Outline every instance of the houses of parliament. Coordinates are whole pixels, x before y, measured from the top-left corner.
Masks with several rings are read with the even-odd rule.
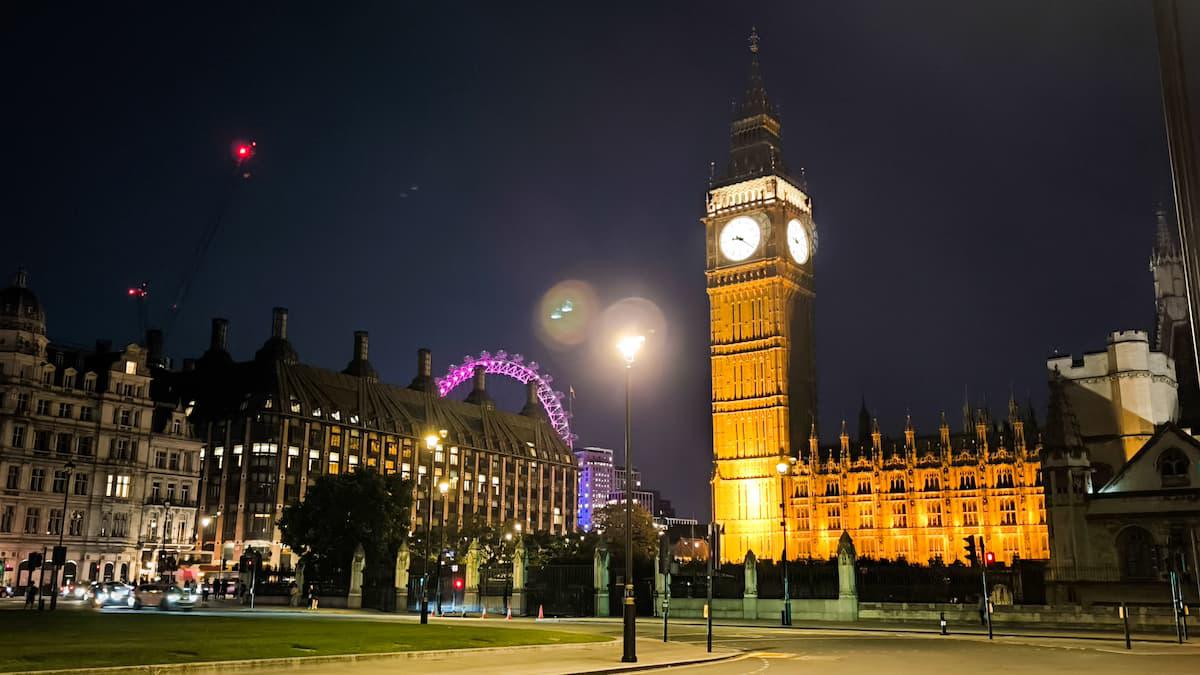
[[[938,559],[948,563],[963,557],[962,538],[981,534],[998,560],[1046,558],[1048,545],[1036,423],[1011,400],[1006,420],[992,420],[988,412],[964,407],[961,429],[953,433],[944,416],[935,435],[919,437],[910,420],[904,423],[902,439],[886,439],[864,405],[853,443],[844,425],[836,447],[821,448],[816,435],[816,366],[814,350],[814,265],[818,241],[812,201],[803,173],[790,170],[783,157],[780,120],[767,94],[759,64],[759,39],[750,35],[751,63],[747,87],[731,123],[731,151],[726,170],[711,181],[706,200],[706,278],[710,307],[710,343],[714,469],[712,481],[714,518],[724,529],[721,558],[740,562],[749,550],[761,558],[827,558],[835,554],[840,533],[848,531],[860,556],[922,563]]]

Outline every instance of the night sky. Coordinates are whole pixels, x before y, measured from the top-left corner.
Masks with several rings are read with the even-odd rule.
[[[210,317],[228,317],[235,358],[247,359],[269,334],[271,306],[290,307],[290,336],[304,361],[340,370],[350,358],[352,330],[370,330],[372,360],[386,381],[407,384],[420,346],[432,348],[438,374],[467,353],[503,348],[540,361],[564,391],[573,384],[579,444],[621,448],[623,397],[618,358],[601,322],[588,329],[585,343],[566,349],[537,337],[534,314],[543,293],[565,279],[593,287],[601,308],[632,295],[658,305],[666,321],[635,370],[635,464],[687,515],[706,517],[711,448],[702,214],[710,161],[725,166],[731,101],[742,93],[748,65],[747,34],[757,25],[767,91],[781,110],[788,163],[806,168],[820,236],[817,258],[817,347],[821,434],[831,441],[843,416],[854,422],[863,395],[887,432],[896,435],[909,408],[921,433],[931,433],[943,408],[956,425],[965,390],[1000,414],[1011,390],[1044,406],[1046,355],[1102,349],[1109,330],[1151,327],[1154,297],[1148,268],[1156,203],[1171,197],[1150,2],[875,2],[707,3],[445,3],[197,4],[174,15],[153,3],[30,4],[0,22],[5,84],[1,270],[24,265],[48,312],[51,336],[63,342],[135,341],[140,327],[126,288],[149,279],[152,323],[159,323],[202,232],[218,210],[234,138],[258,140],[252,179],[241,187],[167,342],[174,357],[196,356],[206,347]],[[520,385],[494,382],[504,407],[519,407]]]

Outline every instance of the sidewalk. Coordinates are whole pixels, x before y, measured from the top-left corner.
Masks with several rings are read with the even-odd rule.
[[[670,666],[679,666],[730,659],[740,655],[742,650],[715,647],[711,654],[702,646],[640,638],[637,642],[638,661],[634,663],[621,663],[622,644],[619,639],[610,642],[536,647],[440,652],[416,652],[394,657],[379,657],[354,660],[352,666],[345,660],[281,664],[279,668],[269,667],[221,668],[219,672],[292,673],[310,673],[343,672],[350,667],[358,675],[392,675],[399,670],[426,673],[508,673],[523,675],[539,675],[620,673]],[[188,674],[203,672],[191,669]]]

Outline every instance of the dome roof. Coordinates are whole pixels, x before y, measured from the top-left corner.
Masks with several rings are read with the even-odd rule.
[[[45,333],[45,314],[36,295],[27,286],[27,275],[22,268],[17,273],[12,285],[0,291],[0,328],[8,329],[27,330],[43,334]]]

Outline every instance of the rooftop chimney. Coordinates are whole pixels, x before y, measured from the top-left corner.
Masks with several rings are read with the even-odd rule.
[[[354,345],[353,358],[343,373],[377,380],[378,376],[368,359],[368,332],[359,330],[354,332]]]
[[[359,361],[366,361],[368,358],[368,331],[354,331],[354,360]]]
[[[213,318],[212,322],[210,342],[210,350],[217,351],[228,351],[229,320],[222,318]]]
[[[17,270],[14,280],[14,286],[21,288],[27,288],[27,271],[22,267]]]
[[[287,339],[287,328],[288,310],[283,307],[276,307],[273,309],[272,332],[272,337],[283,339]]]
[[[527,416],[539,416],[544,415],[544,410],[538,396],[538,384],[536,380],[531,380],[526,383],[527,395],[526,402],[520,413]]]
[[[490,396],[486,391],[486,367],[482,365],[476,365],[473,370],[473,389],[465,399],[467,402],[487,405],[493,403]]]
[[[427,348],[419,348],[417,354],[417,373],[408,388],[428,392],[434,392],[436,387],[432,374],[432,360],[431,351]]]

